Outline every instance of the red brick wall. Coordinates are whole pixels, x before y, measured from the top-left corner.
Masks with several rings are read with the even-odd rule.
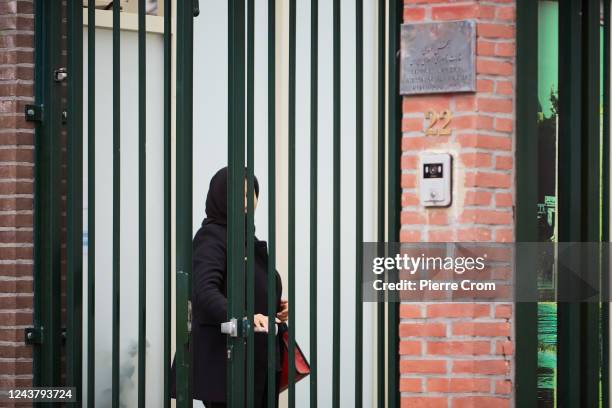
[[[32,0],[0,0],[0,7],[0,387],[32,385],[32,358],[31,349],[24,345],[24,328],[32,325],[33,299],[33,196],[34,134],[33,127],[24,120],[24,104],[33,102],[34,24]]]
[[[403,101],[402,178],[402,225],[401,238],[402,242],[423,241],[489,241],[508,242],[514,240],[514,123],[515,5],[513,0],[459,2],[450,0],[405,0],[404,22],[419,22],[470,19],[477,21],[477,93],[405,97]],[[509,304],[443,304],[410,303],[401,305],[400,342],[402,407],[513,407],[513,307]],[[453,203],[449,208],[425,210],[418,201],[418,171],[419,155],[424,149],[452,153],[454,162]],[[424,136],[425,114],[430,109],[437,111],[448,109],[455,115],[449,127],[453,129],[451,136]]]

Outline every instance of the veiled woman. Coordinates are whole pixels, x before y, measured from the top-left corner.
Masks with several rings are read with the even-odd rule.
[[[192,308],[193,317],[192,326],[193,395],[194,399],[202,400],[207,408],[226,407],[226,365],[227,361],[226,336],[220,332],[220,323],[227,321],[227,258],[227,203],[228,169],[223,167],[212,177],[206,200],[206,217],[193,240]],[[254,281],[254,325],[256,329],[254,347],[254,359],[255,377],[249,380],[254,381],[254,399],[256,407],[265,407],[267,399],[267,347],[268,301],[268,254],[266,242],[255,238]],[[282,285],[280,276],[276,272],[276,322],[286,321],[288,314],[288,302],[281,299]],[[256,208],[259,194],[259,184],[255,178],[254,208]],[[280,370],[280,348],[277,340],[276,370]],[[245,223],[247,202],[245,181]],[[276,398],[278,402],[278,388],[277,386]]]

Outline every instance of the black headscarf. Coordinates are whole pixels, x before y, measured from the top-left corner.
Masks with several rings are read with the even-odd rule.
[[[227,204],[228,194],[227,190],[228,178],[228,168],[224,167],[218,171],[211,179],[206,200],[206,217],[202,224],[213,223],[223,225],[227,225]],[[259,194],[259,186],[257,178],[254,176],[254,190],[257,198]]]

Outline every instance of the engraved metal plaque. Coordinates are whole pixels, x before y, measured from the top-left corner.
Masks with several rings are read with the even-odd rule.
[[[400,93],[404,95],[461,92],[474,92],[476,88],[475,55],[475,24],[473,20],[447,22],[406,24],[401,26],[401,55],[400,78]]]

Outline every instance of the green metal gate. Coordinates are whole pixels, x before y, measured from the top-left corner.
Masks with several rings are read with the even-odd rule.
[[[542,148],[538,146],[539,128],[534,113],[543,111],[538,105],[538,81],[549,72],[542,69],[538,41],[533,41],[544,31],[553,33],[559,53],[552,70],[558,76],[557,105],[556,146],[546,146],[558,156],[558,166],[553,177],[556,188],[558,231],[554,239],[560,242],[609,242],[609,163],[610,1],[576,0],[552,3],[558,11],[549,17],[555,29],[544,29],[541,24],[541,1],[519,0],[517,4],[517,145],[517,177],[516,240],[524,242],[539,241],[537,226],[533,221],[533,209],[537,206],[539,192],[538,163]],[[555,303],[556,369],[551,404],[558,406],[604,407],[609,405],[609,303],[560,302]],[[522,407],[543,406],[539,394],[538,336],[516,336],[516,404]],[[516,307],[516,333],[524,333],[538,326],[538,303],[517,302]],[[538,291],[538,282],[531,276],[519,273],[516,283],[522,292]],[[557,292],[560,300],[577,289],[559,274]],[[603,267],[598,287],[604,300],[610,290],[607,268]],[[519,266],[516,271],[527,271]],[[609,261],[602,257],[602,264]]]
[[[36,103],[26,107],[26,120],[36,121],[35,278],[35,323],[26,336],[35,349],[35,385],[76,386],[80,406],[95,407],[95,261],[96,255],[95,188],[83,189],[83,140],[87,138],[87,175],[95,181],[96,159],[95,126],[97,119],[95,86],[88,86],[87,100],[83,101],[83,1],[36,1]],[[342,239],[353,239],[359,261],[363,236],[363,93],[363,0],[356,0],[355,29],[356,157],[341,156],[341,77],[341,0],[333,0],[333,169],[333,225],[323,230],[318,224],[317,194],[319,9],[317,0],[310,0],[311,18],[310,139],[310,328],[310,406],[341,406],[340,376],[340,349],[341,320],[340,244]],[[171,338],[176,338],[177,407],[191,407],[190,324],[190,297],[192,257],[193,97],[193,22],[199,11],[198,0],[164,1],[164,126],[163,199],[164,261],[164,342],[164,406],[170,406]],[[228,337],[228,400],[230,407],[252,406],[253,359],[253,274],[245,272],[253,267],[253,240],[244,248],[245,235],[254,236],[253,203],[249,199],[247,227],[243,215],[244,179],[251,197],[254,189],[254,164],[255,0],[232,0],[228,2],[229,43],[228,154],[229,173],[228,278],[228,322],[235,318],[237,335]],[[401,109],[398,88],[399,29],[402,16],[402,0],[372,0],[378,12],[377,66],[378,241],[399,241]],[[275,271],[276,247],[276,152],[276,26],[276,2],[289,2],[289,108],[288,112],[289,208],[288,299],[295,297],[296,57],[296,0],[268,0],[268,55],[262,56],[268,64],[268,112],[269,260],[270,272]],[[112,327],[112,407],[120,406],[120,278],[126,271],[121,269],[120,213],[121,135],[120,1],[112,3],[112,131],[113,149],[112,172]],[[148,406],[145,388],[146,281],[146,219],[146,75],[145,0],[138,0],[138,254],[138,368],[138,407]],[[317,235],[333,233],[333,395],[317,396]],[[377,304],[377,406],[399,407],[398,306]],[[356,176],[356,236],[342,236],[340,225],[340,160],[354,160]],[[361,285],[355,284],[355,405],[363,407],[363,309]],[[94,85],[96,72],[95,0],[87,0],[87,84]],[[89,204],[88,227],[87,287],[83,288],[83,199],[86,192]],[[274,336],[268,335],[268,406],[274,406]],[[294,373],[295,326],[289,328],[290,373]],[[274,316],[274,274],[269,272],[269,316]],[[176,11],[176,73],[173,69],[172,13]],[[289,378],[289,406],[295,406],[295,378]],[[176,107],[171,106],[173,74],[176,81]],[[361,282],[361,262],[357,262],[355,282]],[[83,316],[83,290],[87,295],[87,316]],[[171,209],[173,185],[176,189],[176,206]],[[170,316],[174,289],[176,316]],[[83,129],[83,110],[87,110],[87,129]],[[295,321],[295,308],[290,308],[290,321]],[[177,328],[171,332],[173,318]],[[172,273],[177,281],[173,289]],[[176,249],[173,260],[172,243]]]

